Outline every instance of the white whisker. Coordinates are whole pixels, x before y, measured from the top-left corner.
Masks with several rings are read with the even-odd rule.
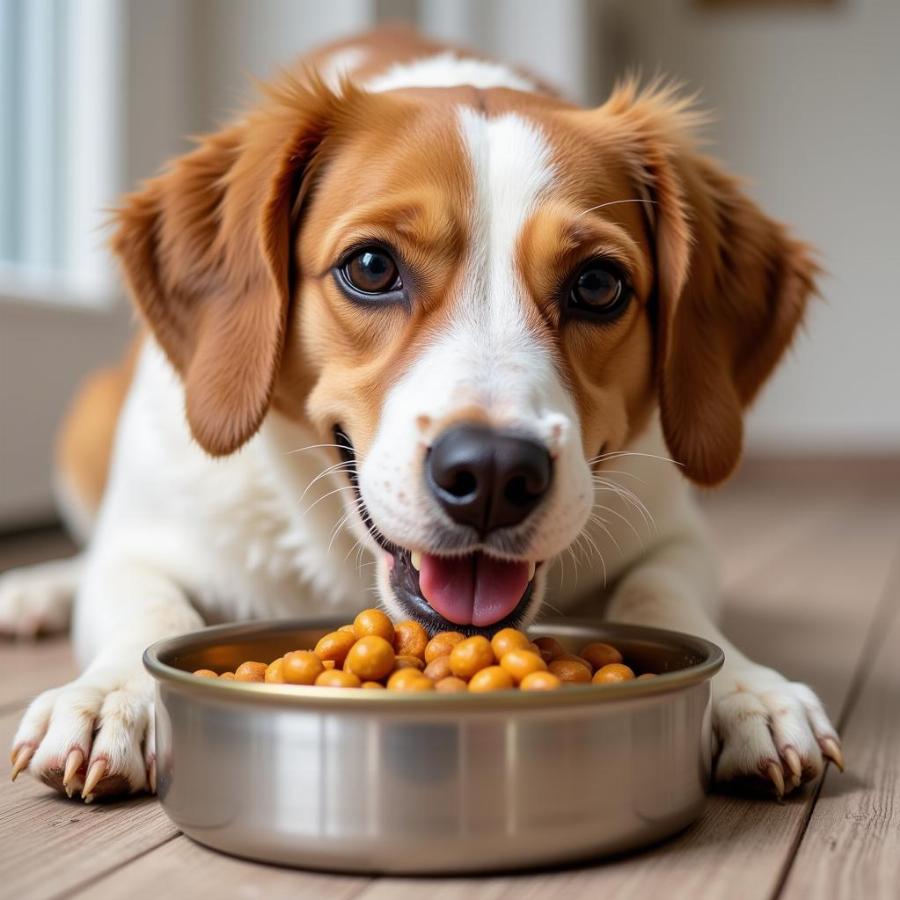
[[[657,202],[649,198],[632,198],[628,199],[624,199],[609,201],[587,209],[579,213],[576,218],[580,217],[594,211],[614,205],[629,203],[645,203],[654,204]]]
[[[315,449],[324,448],[335,448],[340,450],[344,450],[348,449],[344,446],[332,443],[321,443],[319,444],[315,444],[287,451],[285,455],[291,455]]]
[[[334,489],[328,492],[316,500],[308,507],[304,510],[303,515],[306,515],[322,501],[336,494],[348,491],[354,491],[353,485],[346,485]]]
[[[654,517],[638,495],[626,487],[615,482],[595,477],[595,491],[610,491],[639,511],[649,532],[656,533],[657,529]]]
[[[305,497],[311,488],[320,480],[335,472],[345,469],[350,470],[356,465],[354,459],[333,464],[320,471],[307,485],[300,497],[298,502],[302,502]]]
[[[666,456],[636,451],[620,450],[597,455],[588,461],[589,464],[630,456],[657,460],[671,463],[682,467],[684,464]]]

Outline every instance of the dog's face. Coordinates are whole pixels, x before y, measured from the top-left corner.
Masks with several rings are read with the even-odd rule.
[[[185,382],[188,417],[197,440],[213,454],[231,453],[253,434],[270,407],[313,428],[346,461],[354,491],[347,502],[352,528],[377,551],[382,600],[396,614],[473,630],[529,620],[541,603],[542,565],[570,546],[583,530],[594,506],[593,471],[604,455],[627,447],[659,406],[670,451],[695,481],[714,484],[731,472],[741,449],[741,413],[790,341],[811,285],[812,268],[805,251],[739,193],[734,183],[689,147],[690,114],[666,92],[641,96],[626,87],[599,110],[586,111],[504,89],[333,93],[287,84],[247,121],[219,134],[132,198],[123,211],[116,244],[137,302]]]

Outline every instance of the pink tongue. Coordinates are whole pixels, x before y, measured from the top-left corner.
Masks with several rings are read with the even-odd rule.
[[[510,614],[520,601],[528,583],[529,563],[504,561],[479,554],[458,558],[444,558],[426,554],[422,556],[419,582],[423,597],[443,618],[455,624],[483,627],[493,624]]]

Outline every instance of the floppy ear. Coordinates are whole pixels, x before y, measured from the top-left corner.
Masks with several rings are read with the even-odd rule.
[[[669,450],[693,482],[714,485],[729,477],[741,455],[743,436],[742,414],[788,348],[801,321],[818,272],[810,247],[790,237],[784,227],[766,216],[742,191],[737,181],[695,150],[689,134],[701,118],[670,88],[654,88],[639,94],[631,83],[618,89],[606,107],[627,123],[638,146],[638,179],[652,198],[650,221],[655,240],[658,302],[657,360],[661,421]]]
[[[304,86],[286,76],[256,112],[237,124],[201,140],[199,146],[123,201],[112,243],[136,305],[185,385],[187,421],[197,442],[213,456],[233,453],[255,433],[268,409],[281,352],[291,291],[292,215],[304,170],[323,135],[329,111],[338,98],[320,85]]]

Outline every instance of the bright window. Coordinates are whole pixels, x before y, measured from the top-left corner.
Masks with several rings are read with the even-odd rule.
[[[105,245],[105,219],[122,187],[123,135],[122,122],[124,9],[119,0],[0,0],[0,297],[95,306],[107,304],[115,293],[113,270]]]

